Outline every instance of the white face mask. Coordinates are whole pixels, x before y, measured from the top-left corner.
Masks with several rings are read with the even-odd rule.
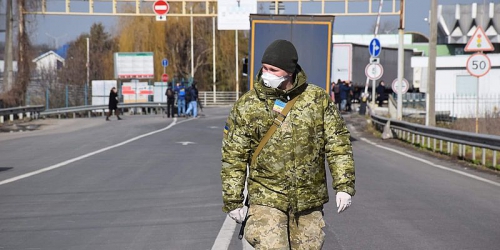
[[[268,72],[264,72],[261,77],[263,81],[265,86],[272,88],[278,88],[281,84],[283,82],[286,80],[287,80],[287,78],[286,76],[282,76],[280,77],[275,75]]]

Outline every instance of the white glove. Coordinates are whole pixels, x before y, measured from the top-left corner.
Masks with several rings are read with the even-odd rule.
[[[230,217],[238,223],[242,223],[244,220],[247,214],[248,207],[244,206],[244,207],[233,210],[228,213],[229,217]]]
[[[351,204],[351,195],[345,192],[338,192],[336,195],[336,202],[338,209],[338,213],[342,212],[343,211],[348,208]]]

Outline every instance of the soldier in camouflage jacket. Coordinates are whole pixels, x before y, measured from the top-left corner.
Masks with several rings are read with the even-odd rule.
[[[246,211],[243,207],[243,192],[247,175],[247,164],[249,164],[248,179],[249,218],[245,230],[245,238],[255,247],[265,249],[320,249],[324,239],[322,211],[322,206],[329,201],[326,177],[325,158],[333,178],[333,186],[337,193],[337,203],[339,213],[350,205],[352,197],[355,193],[355,174],[350,135],[342,118],[325,90],[312,84],[308,84],[306,75],[297,63],[298,57],[294,45],[284,40],[277,40],[267,48],[262,59],[263,67],[257,76],[254,88],[241,97],[234,105],[227,120],[222,145],[222,168],[221,172],[224,209],[237,223],[245,219]],[[271,137],[254,162],[250,165],[253,152],[279,113],[276,104],[278,100],[285,103],[298,95],[297,100],[281,125]],[[281,224],[290,230],[294,229],[289,240]],[[302,229],[295,227],[304,224]]]

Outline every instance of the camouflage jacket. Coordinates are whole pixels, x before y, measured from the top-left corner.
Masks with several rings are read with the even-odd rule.
[[[250,163],[252,154],[278,114],[272,109],[277,98],[285,102],[295,96],[300,95],[281,126],[276,131],[259,154],[255,162],[249,167],[248,184],[250,203],[273,207],[285,211],[299,212],[322,205],[329,201],[327,188],[325,162],[326,157],[333,179],[334,190],[355,194],[355,174],[350,135],[340,114],[323,88],[307,83],[304,71],[297,74],[292,90],[286,91],[264,87],[259,73],[253,89],[245,94],[234,104],[226,123],[222,145],[222,168],[221,172],[223,203],[223,211],[227,212],[243,206],[243,193],[247,171],[246,166]]]

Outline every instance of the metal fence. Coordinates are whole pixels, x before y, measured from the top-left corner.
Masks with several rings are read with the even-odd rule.
[[[87,87],[86,85],[80,86],[73,85],[55,84],[51,84],[45,87],[39,86],[29,86],[26,96],[26,105],[45,105],[46,109],[66,107],[72,107],[77,106],[90,105],[91,87]]]
[[[477,107],[477,116],[480,118],[493,117],[497,117],[500,113],[500,95],[496,94],[483,94],[478,96],[474,95],[442,95],[436,97],[436,111],[450,111],[450,116],[458,118],[476,118],[476,105]]]
[[[435,100],[435,108],[436,112],[449,114],[450,117],[457,118],[476,118],[476,105],[477,107],[477,115],[479,118],[496,117],[500,116],[500,94],[485,94],[479,95],[479,99],[476,95],[459,95],[452,94],[448,95],[436,95]],[[426,106],[426,98],[425,93],[407,93],[403,95],[403,113],[421,112],[425,112]],[[397,100],[397,95],[394,95],[394,99]]]
[[[233,104],[236,100],[236,92],[234,91],[220,91],[215,93],[215,95],[213,91],[203,91],[199,92],[199,100],[204,106],[217,105],[229,105]],[[241,97],[241,92],[240,95]]]

